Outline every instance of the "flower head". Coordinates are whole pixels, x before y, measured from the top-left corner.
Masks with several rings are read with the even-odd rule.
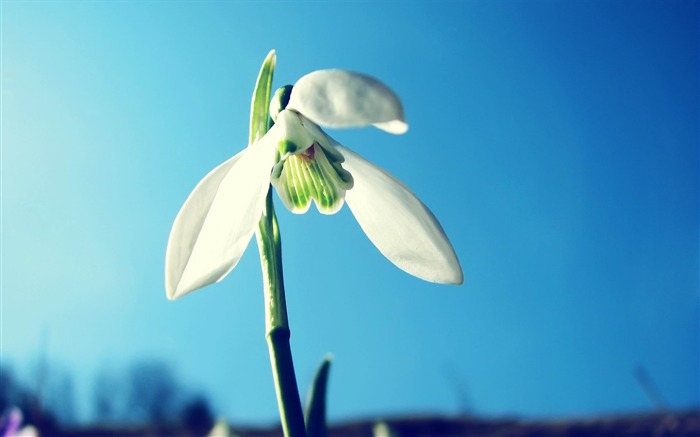
[[[438,283],[459,284],[463,281],[462,271],[453,249],[442,228],[432,213],[408,188],[387,172],[362,158],[327,135],[319,126],[338,128],[373,125],[392,134],[404,134],[408,128],[399,99],[386,85],[367,75],[341,70],[320,70],[304,76],[293,86],[279,88],[269,109],[275,123],[263,137],[210,172],[194,189],[176,217],[168,242],[166,257],[166,290],[169,298],[174,299],[192,291],[223,279],[237,264],[256,229],[270,185],[274,186],[284,205],[293,213],[305,213],[313,202],[321,213],[334,214],[346,202],[365,233],[382,254],[402,270],[425,280]]]

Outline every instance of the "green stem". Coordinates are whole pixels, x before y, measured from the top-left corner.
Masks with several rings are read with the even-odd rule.
[[[281,257],[281,242],[270,189],[267,196],[265,209],[259,224],[259,229],[256,235],[260,250],[261,262],[263,270],[266,333],[278,403],[281,421],[285,436],[296,437],[304,437],[306,434],[304,421],[294,369],[290,345],[290,332],[286,308]]]
[[[265,205],[256,236],[259,248],[263,275],[266,332],[281,421],[285,436],[292,437],[306,437],[304,421],[290,348],[290,331],[287,316],[282,267],[280,235],[272,201],[272,189],[267,194]],[[268,54],[263,63],[257,80],[251,104],[249,144],[252,144],[264,136],[270,126],[269,107],[272,79],[276,61],[275,50]]]

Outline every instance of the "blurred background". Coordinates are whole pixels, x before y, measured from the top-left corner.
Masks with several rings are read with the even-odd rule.
[[[400,178],[434,211],[454,245],[465,274],[464,286],[425,283],[397,269],[370,244],[346,207],[334,216],[290,214],[276,198],[281,231],[293,350],[302,396],[324,354],[333,353],[328,409],[329,419],[424,412],[541,418],[581,416],[648,410],[699,407],[698,182],[698,1],[237,2],[2,2],[2,258],[1,363],[5,406],[31,392],[63,423],[148,420],[202,407],[237,423],[275,423],[278,415],[265,338],[260,266],[254,242],[234,271],[220,283],[171,303],[164,295],[164,253],[172,221],[191,190],[207,172],[246,146],[251,93],[261,63],[271,48],[278,50],[274,89],[320,68],[344,68],[379,77],[401,96],[411,130],[395,137],[373,128],[329,131],[338,141]]]

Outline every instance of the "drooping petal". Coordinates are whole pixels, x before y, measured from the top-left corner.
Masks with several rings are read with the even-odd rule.
[[[177,215],[170,234],[166,254],[165,278],[167,297],[172,300],[180,297],[192,291],[223,279],[235,266],[244,252],[259,221],[269,184],[271,168],[274,162],[275,146],[272,136],[266,136],[259,142],[247,148],[212,171],[196,186]]]
[[[391,133],[401,134],[407,131],[409,125],[405,124],[403,109],[399,99],[393,91],[376,79],[363,74],[341,70],[319,70],[304,76],[294,85],[287,108],[296,110],[317,124],[328,127],[356,127],[372,125]]]
[[[439,223],[430,210],[405,186],[386,171],[370,163],[345,147],[337,147],[345,157],[344,167],[351,173],[354,179],[354,187],[346,193],[346,202],[365,233],[382,254],[398,267],[408,273],[428,281],[449,284],[461,284],[463,280],[463,273],[453,248]]]

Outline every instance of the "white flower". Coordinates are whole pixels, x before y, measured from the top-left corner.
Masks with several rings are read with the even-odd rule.
[[[168,242],[166,257],[166,291],[169,299],[176,299],[192,291],[223,279],[239,261],[258,225],[270,183],[274,186],[286,207],[296,213],[306,213],[313,199],[321,213],[334,214],[346,202],[365,233],[383,255],[404,271],[430,282],[462,284],[462,271],[454,251],[441,226],[427,207],[405,186],[391,175],[338,143],[318,127],[357,127],[371,125],[394,134],[402,134],[408,130],[400,100],[389,88],[375,79],[362,74],[338,70],[320,70],[304,76],[293,86],[279,89],[270,110],[276,123],[261,139],[211,171],[194,189],[176,217]]]

